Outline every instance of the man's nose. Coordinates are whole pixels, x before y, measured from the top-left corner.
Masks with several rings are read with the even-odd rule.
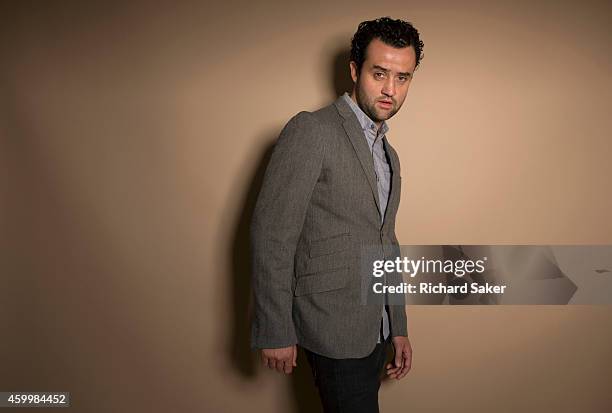
[[[390,76],[389,76],[383,85],[382,93],[387,96],[391,97],[395,95],[395,86],[394,79]]]

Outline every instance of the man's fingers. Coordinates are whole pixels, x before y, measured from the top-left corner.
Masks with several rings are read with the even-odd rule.
[[[291,373],[292,369],[292,363],[288,361],[279,360],[270,358],[264,362],[264,365],[273,370],[277,370],[278,372],[285,373]]]
[[[292,372],[293,368],[297,366],[297,345],[296,345],[286,347],[277,349],[263,349],[261,355],[263,365],[273,370],[276,370],[280,373],[288,374]]]
[[[393,364],[394,363],[389,363],[386,365],[386,369],[389,371],[390,370],[396,370],[400,369]]]
[[[387,365],[387,371],[399,371],[400,369],[400,367],[395,367],[395,365],[394,363],[390,363],[388,364]]]
[[[409,371],[411,367],[412,356],[412,352],[410,348],[408,347],[404,347],[404,348],[401,355],[402,355],[402,366],[396,377],[398,380],[406,376],[406,375]]]
[[[387,370],[387,373],[386,373],[389,378],[394,379],[397,377],[400,371],[400,369],[398,368],[391,368]]]
[[[402,378],[410,371],[411,367],[412,359],[412,355],[410,351],[405,354],[404,365],[398,377],[398,378]]]
[[[386,373],[388,376],[393,378],[398,373],[400,369],[398,367],[394,367],[392,363],[390,363],[386,365],[387,369]]]
[[[411,363],[407,360],[406,360],[403,367],[398,376],[398,379],[400,379],[404,377],[409,372],[411,367]]]
[[[401,379],[407,372],[407,362],[405,359],[401,368],[397,373],[397,379]]]
[[[411,360],[410,359],[411,355],[410,351],[408,347],[403,347],[400,351],[396,351],[394,358],[393,363],[387,364],[387,374],[390,378],[398,380],[402,378],[407,374],[410,369]]]

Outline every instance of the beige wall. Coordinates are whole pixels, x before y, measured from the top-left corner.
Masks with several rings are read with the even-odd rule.
[[[405,2],[268,2],[167,4],[87,2],[2,3],[0,34],[0,181],[2,185],[0,390],[71,390],[76,411],[210,411],[313,412],[317,403],[304,358],[291,379],[260,369],[248,352],[246,315],[249,290],[247,226],[269,145],[292,114],[329,103],[346,85],[346,47],[359,21],[385,15],[413,20],[425,42],[425,56],[402,110],[390,123],[389,138],[400,154],[404,186],[396,230],[402,244],[567,244],[612,243],[611,145],[611,61],[610,2],[591,2]],[[612,379],[612,312],[609,306],[523,307],[408,307],[414,368],[403,381],[383,384],[381,395],[382,411],[512,412],[516,411],[601,412],[612,409],[609,384]]]

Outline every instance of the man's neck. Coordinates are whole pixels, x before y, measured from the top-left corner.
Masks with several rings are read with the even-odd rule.
[[[357,100],[356,95],[355,89],[353,89],[352,93],[351,91],[350,97],[357,106],[365,113],[366,113],[363,109],[359,104]],[[370,118],[376,126],[378,132],[382,124],[382,121],[377,121],[373,120]]]

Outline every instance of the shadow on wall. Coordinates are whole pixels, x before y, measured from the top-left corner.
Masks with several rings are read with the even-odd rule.
[[[258,194],[261,187],[266,167],[270,159],[274,145],[274,138],[270,137],[262,151],[254,173],[246,189],[247,193],[243,197],[243,204],[233,230],[232,242],[230,246],[231,266],[231,284],[230,299],[231,307],[234,311],[231,317],[232,321],[232,333],[230,353],[232,364],[242,376],[249,378],[255,377],[256,371],[257,356],[250,350],[250,322],[252,309],[250,224]]]
[[[332,55],[331,65],[332,69],[331,84],[331,88],[335,93],[335,98],[341,95],[345,92],[350,92],[353,87],[353,82],[350,73],[349,65],[350,55],[350,49],[342,48]]]
[[[250,326],[252,303],[252,297],[250,277],[251,273],[249,230],[256,201],[262,185],[264,175],[280,129],[274,133],[269,134],[256,167],[243,196],[239,215],[233,228],[233,238],[228,253],[231,259],[232,277],[232,286],[229,292],[233,310],[231,347],[229,356],[234,367],[239,374],[247,378],[256,378],[257,369],[260,364],[259,353],[252,352],[250,348]],[[302,349],[300,348],[297,362],[298,366],[289,377],[294,395],[294,403],[289,410],[298,413],[311,413],[321,412],[321,407],[308,362]],[[336,97],[352,89],[353,84],[348,66],[350,51],[342,47],[330,56],[330,88]]]

